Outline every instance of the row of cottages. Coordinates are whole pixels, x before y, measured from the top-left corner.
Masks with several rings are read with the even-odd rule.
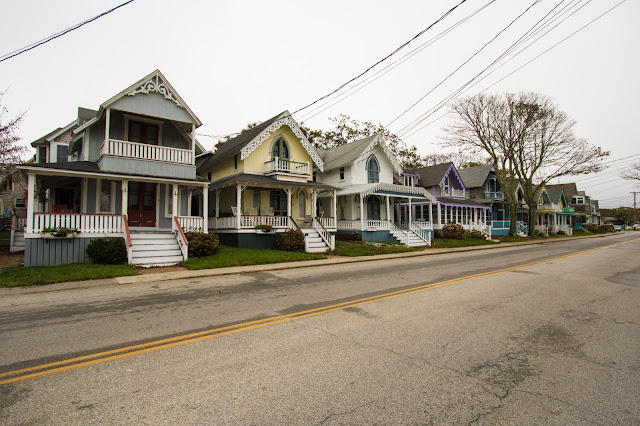
[[[430,245],[434,232],[452,221],[469,230],[480,230],[491,236],[508,229],[509,212],[491,166],[457,170],[452,162],[414,170],[403,170],[383,138],[379,134],[327,150],[315,149],[287,110],[223,143],[215,152],[206,152],[194,137],[201,122],[160,72],[155,71],[100,105],[97,110],[79,108],[76,119],[32,143],[37,153],[30,162],[17,166],[27,178],[26,217],[12,224],[12,249],[25,249],[25,266],[86,262],[85,248],[95,238],[111,237],[124,238],[130,263],[143,266],[172,265],[188,257],[187,231],[215,232],[224,244],[252,248],[275,248],[278,233],[297,228],[305,234],[305,247],[310,253],[334,249],[336,234],[358,234],[363,241],[395,241],[412,246]],[[546,211],[544,206],[555,207],[555,190],[542,190],[540,226],[571,224],[561,215]],[[523,202],[517,213],[522,223],[526,223],[526,207]],[[559,203],[562,214],[566,201]]]

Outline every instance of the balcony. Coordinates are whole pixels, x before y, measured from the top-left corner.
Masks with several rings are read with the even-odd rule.
[[[461,189],[456,189],[450,188],[452,189],[447,190],[442,193],[442,196],[446,197],[465,198],[466,198],[466,191]]]
[[[277,157],[265,163],[265,174],[268,175],[281,174],[299,176],[306,177],[310,176],[310,168],[309,163],[303,163],[291,161],[287,159],[282,159]]]
[[[504,194],[501,192],[484,192],[484,198],[487,199],[504,199]]]
[[[181,149],[169,147],[110,139],[102,143],[101,150],[101,154],[116,157],[172,163],[182,165],[194,165],[194,159],[192,150]]]

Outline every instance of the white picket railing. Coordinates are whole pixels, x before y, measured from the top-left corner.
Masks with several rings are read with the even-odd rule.
[[[312,225],[319,235],[331,250],[335,250],[335,236],[331,234],[322,226],[315,216],[312,220]]]
[[[80,232],[85,233],[123,233],[123,216],[112,214],[78,214],[56,213],[34,213],[34,218],[33,233],[41,232],[46,228],[63,228],[76,229]]]
[[[232,216],[230,217],[226,217],[208,218],[208,225],[209,229],[237,229],[237,217]]]
[[[177,220],[184,232],[202,232],[204,228],[204,218],[199,216],[178,216]]]
[[[183,260],[188,260],[188,247],[189,243],[183,229],[177,216],[174,216],[174,222],[176,226],[176,230],[175,230],[177,242],[182,253]]]
[[[281,172],[304,175],[309,175],[309,164],[291,161],[287,159],[277,158],[277,157],[265,163],[265,173],[272,173]]]
[[[181,149],[156,145],[110,139],[102,143],[101,150],[102,155],[109,155],[121,157],[175,163],[189,165],[194,165],[194,159],[192,150]]]
[[[24,227],[26,226],[26,223],[27,219],[25,218],[18,218],[14,216],[13,218],[12,225],[12,230],[19,231],[17,232],[22,232]]]
[[[361,222],[358,218],[357,220],[339,220],[338,219],[336,228],[340,230],[360,230],[361,226]]]
[[[385,220],[366,220],[365,223],[366,223],[366,227],[367,229],[371,228],[375,228],[377,230],[389,230],[390,228],[389,221]]]
[[[408,246],[409,244],[409,237],[408,233],[399,228],[397,225],[390,221],[388,221],[390,228],[389,228],[391,233],[399,239],[401,243]]]
[[[429,245],[431,245],[431,234],[425,230],[425,229],[420,226],[419,226],[417,222],[410,222],[409,227],[410,230]]]
[[[241,216],[241,228],[254,228],[259,225],[269,225],[275,228],[289,228],[289,218],[286,216]]]
[[[316,219],[326,228],[336,229],[336,222],[335,218],[331,217],[321,217]]]
[[[422,220],[416,220],[412,221],[414,223],[418,226],[423,229],[433,229],[431,222]],[[398,221],[394,223],[400,228],[403,229],[410,229],[410,223],[407,221]]]

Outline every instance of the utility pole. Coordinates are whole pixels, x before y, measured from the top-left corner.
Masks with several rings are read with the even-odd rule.
[[[636,197],[639,192],[630,192],[633,194],[634,198],[634,225],[638,224],[637,223],[637,219],[636,202]]]

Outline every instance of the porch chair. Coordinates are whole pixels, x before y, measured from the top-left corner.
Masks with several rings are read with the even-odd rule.
[[[273,207],[269,207],[268,210],[268,216],[274,216],[274,209]]]
[[[238,212],[238,208],[235,206],[231,206],[231,209],[233,216],[237,216]]]
[[[251,208],[250,211],[250,215],[254,216],[258,216],[258,209],[256,208]]]

